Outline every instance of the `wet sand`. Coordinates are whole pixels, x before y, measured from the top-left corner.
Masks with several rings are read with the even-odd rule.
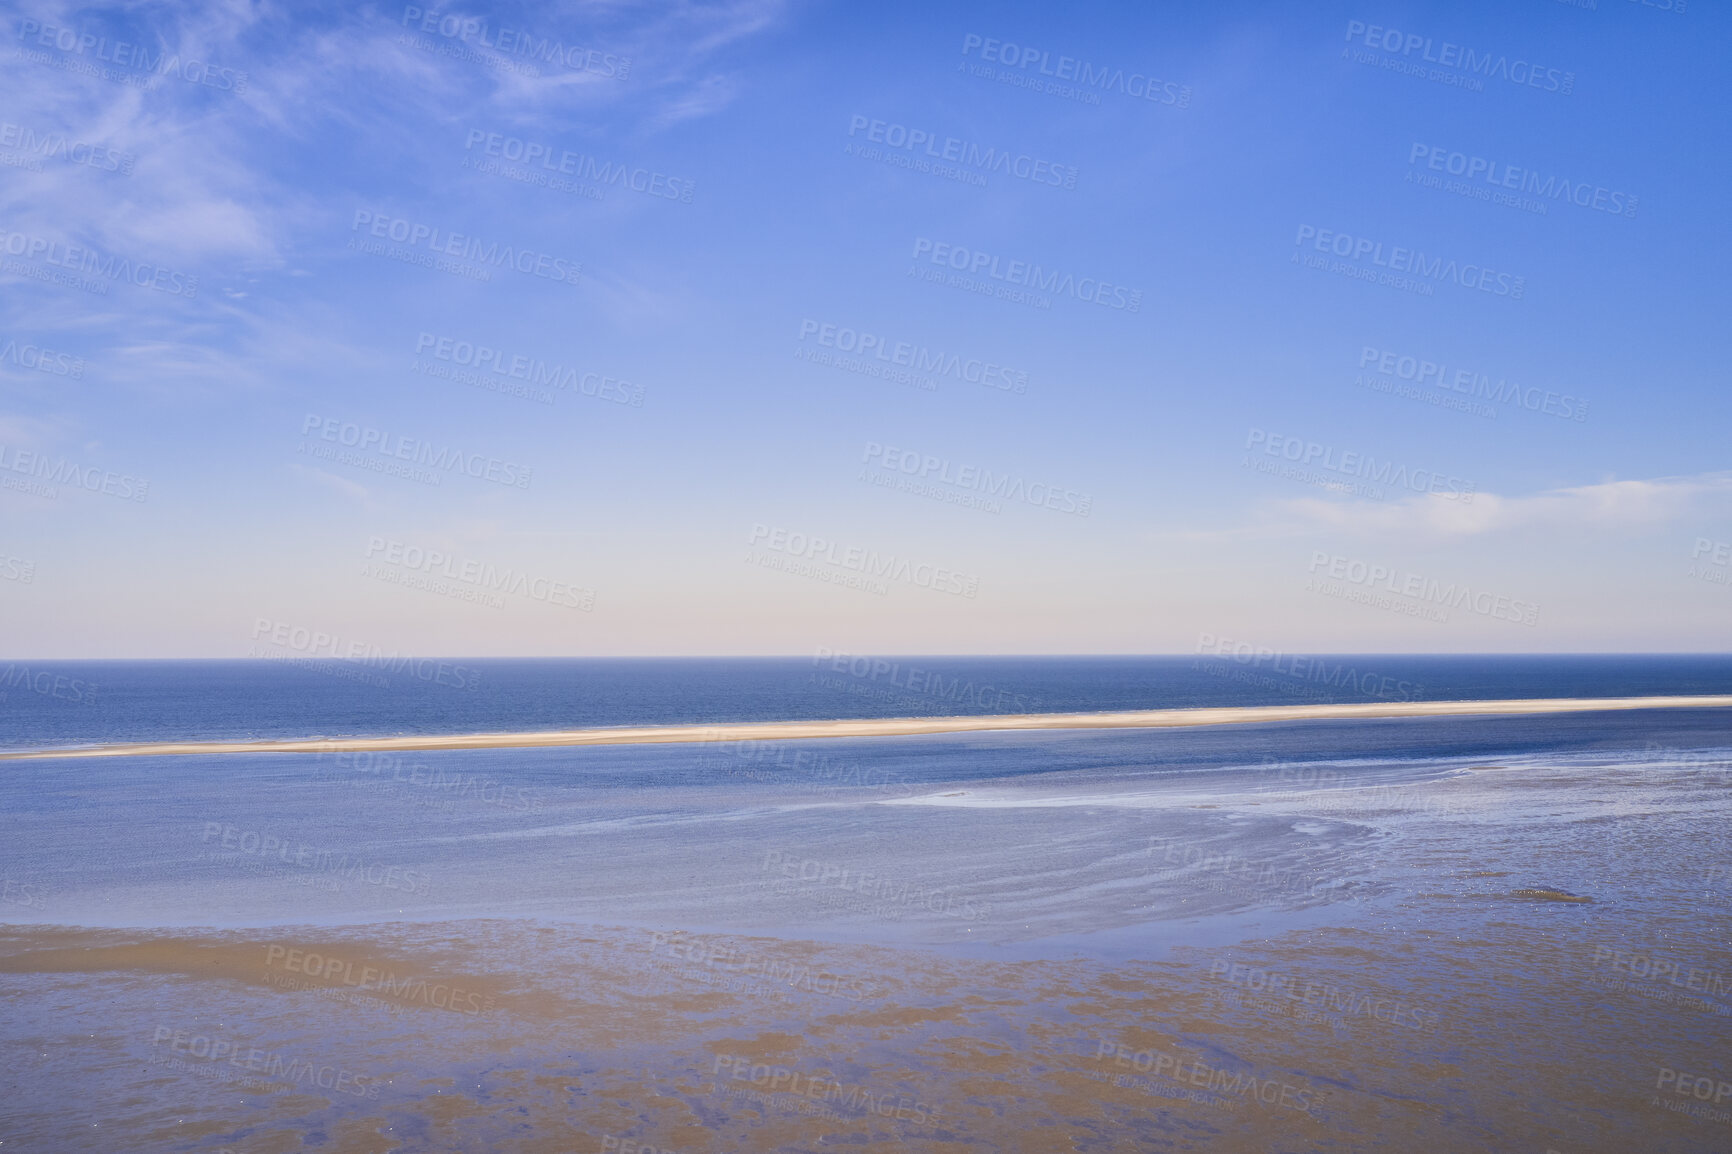
[[[1732,695],[1533,699],[1205,708],[1058,714],[1034,714],[744,723],[737,724],[595,728],[566,731],[220,742],[122,743],[87,747],[0,752],[0,759],[63,758],[270,753],[315,753],[461,750],[820,739],[1011,731],[1168,728],[1322,720],[1555,714],[1664,709],[1732,707]]]
[[[834,1145],[953,1151],[1372,1150],[1399,1134],[1402,1149],[1707,1150],[1732,1127],[1668,1111],[1671,1092],[1651,1093],[1660,1070],[1693,1062],[1711,1071],[1726,1020],[1691,1004],[1606,987],[1619,973],[1582,942],[1579,910],[1493,918],[1474,936],[1317,929],[1225,949],[1179,948],[1165,961],[993,960],[872,946],[820,946],[795,940],[501,920],[423,925],[164,933],[38,929],[0,933],[0,991],[51,1010],[17,1023],[5,1057],[31,1089],[50,1076],[45,1059],[76,1065],[93,1096],[75,1109],[57,1095],[21,1093],[9,1104],[7,1132],[25,1148],[132,1148],[368,1151],[488,1149],[534,1151],[813,1149]],[[1561,1005],[1594,1005],[1591,1021],[1557,1013]],[[1577,1058],[1554,1061],[1568,1040]]]
[[[442,787],[367,759],[18,762],[0,898],[0,941],[0,1061],[12,1091],[0,1105],[4,1149],[195,1154],[668,1151],[887,1149],[972,1154],[1450,1151],[1691,1152],[1726,1148],[1732,1133],[1732,972],[1724,942],[1732,895],[1732,747],[1710,710],[1611,714],[838,742],[838,763],[784,759],[786,744],[439,754],[490,788],[434,812],[410,796]]]

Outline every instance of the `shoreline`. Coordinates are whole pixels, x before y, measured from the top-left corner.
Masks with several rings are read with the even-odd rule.
[[[1211,707],[1090,713],[1034,714],[728,723],[724,724],[611,727],[557,731],[378,737],[124,743],[76,748],[50,748],[0,752],[0,760],[267,753],[394,752],[658,744],[932,735],[951,733],[1058,730],[1172,728],[1293,721],[1548,714],[1659,709],[1732,707],[1732,695],[1604,698],[1545,698],[1474,701]]]

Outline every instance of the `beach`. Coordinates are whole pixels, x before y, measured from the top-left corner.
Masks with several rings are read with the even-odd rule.
[[[1671,983],[1632,975],[1652,961],[1595,941],[1577,910],[1506,901],[1487,928],[1464,941],[1447,934],[1316,928],[1232,944],[1177,945],[1157,960],[1058,958],[992,959],[870,945],[843,946],[756,935],[496,920],[351,928],[296,926],[231,932],[15,931],[0,938],[0,981],[55,1013],[27,1012],[13,1025],[42,1051],[76,1055],[80,1085],[104,1096],[84,1109],[133,1149],[300,1149],[321,1139],[339,1151],[506,1149],[524,1151],[800,1149],[843,1143],[927,1150],[1356,1149],[1366,1135],[1462,1150],[1462,1120],[1452,1112],[1474,1102],[1473,1132],[1503,1149],[1691,1151],[1709,1149],[1722,1122],[1665,1110],[1697,1102],[1655,1085],[1670,1072],[1718,1070],[1703,1033],[1725,1035],[1723,972],[1681,970]],[[114,1149],[109,1140],[68,1136],[68,1107],[48,1091],[57,1064],[39,1058],[18,1068],[23,1093],[7,1107],[8,1132],[27,1148]],[[1557,1006],[1595,1004],[1594,1020],[1564,1028]],[[1710,945],[1690,938],[1669,943],[1680,957]],[[1550,1059],[1565,1044],[1579,1055],[1566,1065]],[[1609,1112],[1589,1124],[1581,1113],[1590,1103]]]
[[[999,717],[913,719],[957,730],[905,733],[898,717],[867,737],[812,722],[583,727],[586,743],[456,748],[134,742],[128,756],[36,756],[12,761],[8,836],[0,845],[0,995],[8,1009],[0,1052],[17,1090],[0,1108],[0,1139],[24,1149],[250,1152],[819,1150],[843,1145],[937,1151],[1482,1149],[1699,1152],[1732,1132],[1718,1095],[1732,1023],[1732,976],[1720,930],[1732,909],[1732,710],[1700,694],[1389,704],[1107,712],[1098,728]]]
[[[454,727],[438,685],[406,698],[343,680],[340,698],[289,698],[288,676],[326,684],[314,671],[76,671],[114,687],[102,728],[45,722],[9,762],[9,826],[0,846],[0,1056],[18,1089],[0,1108],[0,1140],[27,1150],[180,1152],[681,1151],[887,1147],[917,1151],[1354,1151],[1412,1144],[1452,1149],[1703,1152],[1730,1132],[1721,1101],[1732,989],[1720,928],[1732,912],[1732,696],[1700,666],[1615,679],[1655,691],[1598,694],[1588,674],[1542,679],[1588,692],[1419,702],[1250,700],[1209,672],[1166,668],[1185,707],[907,716],[903,697],[876,701],[883,716],[812,717],[838,702],[791,664],[688,671],[649,711],[527,702],[507,668]],[[1142,667],[1023,664],[979,668],[979,680],[1065,701],[1065,678],[1114,703]],[[1393,674],[1515,686],[1539,681],[1520,668],[1434,663]],[[385,714],[415,717],[408,733],[380,733]]]

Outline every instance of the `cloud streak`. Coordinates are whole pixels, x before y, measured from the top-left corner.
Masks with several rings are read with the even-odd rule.
[[[1281,517],[1305,529],[1369,535],[1461,539],[1514,532],[1581,529],[1615,531],[1656,528],[1712,508],[1724,509],[1732,499],[1732,471],[1639,480],[1619,480],[1548,490],[1520,497],[1481,492],[1468,501],[1432,493],[1395,502],[1350,501],[1338,502],[1309,498],[1279,502]]]

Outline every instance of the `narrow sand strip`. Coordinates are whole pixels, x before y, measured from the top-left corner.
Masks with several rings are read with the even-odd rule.
[[[1651,709],[1732,707],[1732,695],[1578,699],[1544,699],[1203,708],[1087,713],[764,722],[730,724],[599,728],[545,732],[220,742],[135,743],[56,750],[47,749],[0,753],[0,759],[207,754],[457,750],[891,736],[993,731],[1164,728],[1313,720],[1485,715],[1548,714]]]

